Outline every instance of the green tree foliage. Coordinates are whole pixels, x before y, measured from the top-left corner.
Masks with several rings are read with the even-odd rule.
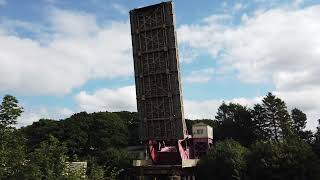
[[[15,129],[12,125],[15,125],[19,116],[20,116],[23,111],[22,107],[18,105],[18,102],[16,98],[10,95],[6,95],[3,100],[0,106],[0,179],[21,179],[23,174],[22,172],[24,167],[26,153],[25,140],[22,134]]]
[[[266,113],[264,108],[259,104],[255,104],[253,108],[252,113],[253,120],[257,128],[256,129],[256,134],[259,140],[260,139],[266,140],[270,138],[270,134],[268,130],[266,129],[269,129],[270,124],[267,120],[266,122],[265,115]]]
[[[136,123],[136,113],[122,112],[113,113],[109,112],[101,112],[89,114],[85,112],[81,112],[73,115],[69,118],[59,121],[47,120],[43,119],[38,122],[36,122],[31,125],[21,129],[21,130],[28,139],[28,151],[32,152],[41,142],[49,139],[50,135],[57,137],[62,142],[66,145],[67,150],[66,154],[71,161],[77,160],[90,161],[90,159],[94,159],[94,161],[97,165],[97,167],[103,167],[105,171],[104,176],[106,177],[111,176],[111,171],[106,170],[111,168],[118,171],[122,170],[130,164],[130,159],[126,150],[125,150],[128,144],[128,136],[131,134],[138,134],[138,128],[133,128],[131,132],[128,132],[129,125]],[[133,142],[138,143],[139,141],[138,136],[135,136],[136,139],[132,138]],[[134,124],[129,127],[135,126]]]
[[[310,146],[302,140],[293,138],[293,139],[281,141],[262,141],[258,142],[252,146],[251,151],[248,162],[249,175],[252,180],[281,180],[285,179],[308,180],[316,180],[320,179],[320,170],[319,166],[320,164],[319,160],[315,155],[312,150]]]
[[[120,118],[121,119],[125,122],[126,122],[127,128],[129,129],[128,134],[128,145],[137,145],[142,143],[141,140],[140,134],[141,130],[140,123],[138,115],[138,113],[134,112],[123,111],[121,112],[115,112]]]
[[[5,95],[2,102],[0,106],[0,125],[5,126],[15,125],[17,123],[17,119],[21,114],[23,112],[23,108],[22,107],[18,105],[18,100],[13,96],[9,95]]]
[[[314,150],[318,155],[320,158],[320,120],[319,118],[318,123],[317,129],[314,136],[315,138],[313,145],[313,148]]]
[[[316,140],[319,141],[320,141],[320,119],[318,119],[318,125],[316,129],[317,129],[315,135]]]
[[[52,136],[50,136],[48,140],[40,143],[39,147],[35,148],[33,152],[30,154],[28,168],[29,166],[28,173],[28,178],[31,179],[37,179],[42,180],[40,179],[55,180],[64,179],[64,173],[65,165],[67,158],[66,154],[67,150],[66,146],[64,144],[60,143],[58,139]]]
[[[250,110],[246,107],[239,104],[231,103],[227,104],[223,103],[219,108],[217,113],[216,118],[219,123],[220,126],[216,134],[219,138],[218,140],[221,139],[226,139],[231,138],[239,142],[244,146],[248,146],[257,139],[256,134],[255,135],[256,126],[253,121],[252,116]]]
[[[120,175],[130,164],[130,157],[126,150],[127,145],[140,145],[139,130],[139,119],[136,112],[104,112],[90,113],[82,112],[60,121],[42,119],[29,126],[16,130],[13,126],[23,110],[14,97],[6,96],[1,104],[0,147],[0,179],[55,179],[59,180],[88,179],[103,179],[114,180],[119,179]],[[300,110],[294,109],[289,116],[285,103],[269,92],[261,104],[255,105],[253,109],[233,103],[224,103],[220,106],[215,120],[206,119],[202,120],[186,120],[188,131],[191,132],[191,128],[194,123],[203,122],[214,128],[214,138],[216,145],[200,161],[197,173],[201,180],[212,179],[227,179],[274,180],[281,179],[308,180],[319,179],[319,160],[314,152],[320,152],[320,122],[313,141],[312,131],[305,131],[306,115]],[[81,176],[81,173],[67,171],[65,165],[65,161],[88,161],[87,177]],[[313,145],[314,153],[308,143]],[[295,132],[298,136],[293,135]]]
[[[130,163],[130,158],[125,149],[128,144],[135,145],[139,143],[139,126],[137,113],[125,112],[109,113],[111,112],[101,112],[89,114],[85,112],[75,114],[64,120],[58,121],[46,119],[42,119],[29,126],[17,130],[11,126],[15,124],[18,117],[22,112],[22,108],[18,106],[18,102],[13,96],[6,96],[1,106],[1,114],[0,149],[0,179],[77,179],[79,173],[67,172],[64,170],[66,160],[81,160],[88,161],[90,165],[93,158],[95,166],[89,170],[88,178],[97,179],[116,178]],[[127,131],[130,127],[130,132]]]
[[[283,137],[287,137],[292,134],[292,124],[290,116],[287,110],[287,108],[285,102],[271,93],[268,93],[263,99],[261,105],[256,105],[253,112],[256,124],[258,125],[259,131],[263,138],[278,140],[282,139]]]
[[[27,140],[28,151],[30,152],[34,150],[40,143],[44,141],[49,140],[50,136],[53,136],[58,138],[61,139],[62,135],[64,132],[63,128],[60,125],[59,121],[46,119],[40,119],[39,121],[35,122],[30,126],[24,127],[19,130],[24,133],[24,135],[28,141]]]
[[[88,179],[91,180],[103,180],[105,176],[104,173],[105,173],[104,168],[98,165],[94,164],[92,164],[89,170],[87,171],[89,171],[88,174]]]
[[[291,113],[291,117],[293,122],[293,126],[294,130],[296,130],[298,132],[303,131],[306,126],[307,121],[307,117],[305,113],[304,113],[300,110],[296,108],[295,108],[293,109],[292,109]]]
[[[225,140],[223,141],[217,142],[216,146],[209,151],[207,155],[202,158],[199,163],[197,171],[197,178],[203,180],[221,179],[225,180],[244,179],[247,167],[246,166],[246,157],[248,154],[248,149],[242,146],[237,142],[233,140]]]
[[[216,117],[218,124],[214,127],[215,135],[214,140],[232,138],[239,142],[243,145],[249,147],[251,153],[246,153],[245,157],[242,162],[229,157],[239,157],[228,151],[229,153],[222,152],[220,142],[204,157],[200,160],[198,172],[200,179],[232,179],[269,180],[291,179],[302,180],[307,180],[319,179],[320,165],[318,158],[312,150],[311,145],[313,132],[304,130],[306,123],[306,116],[301,110],[293,109],[290,116],[284,101],[268,92],[261,104],[256,104],[251,110],[236,104],[222,104],[219,109]],[[237,176],[232,173],[232,163],[237,164],[236,162],[241,162],[246,165],[241,167],[248,167],[248,171],[243,168],[241,176]],[[314,143],[314,151],[317,152],[320,148],[320,120],[319,126]],[[254,145],[247,146],[244,135],[249,131],[248,142]],[[187,121],[187,125],[193,125]],[[233,162],[228,164],[224,162]],[[233,148],[234,150],[240,148]],[[218,159],[217,157],[223,157]]]
[[[26,155],[26,148],[24,144],[25,140],[23,136],[17,131],[13,128],[0,128],[0,179],[23,179],[23,173]]]
[[[305,130],[298,133],[299,138],[300,138],[306,142],[310,145],[312,145],[314,141],[314,135],[312,131],[310,130]]]
[[[291,112],[291,116],[293,124],[293,129],[298,136],[302,139],[306,141],[308,144],[312,144],[313,139],[313,135],[312,131],[308,130],[304,130],[306,126],[307,122],[307,117],[305,113],[304,113],[300,110],[296,108],[293,108]]]

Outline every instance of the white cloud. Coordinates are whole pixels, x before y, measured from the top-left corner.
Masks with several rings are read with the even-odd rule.
[[[279,75],[296,73],[303,73],[307,71],[311,73],[318,71],[319,63],[318,59],[320,56],[319,50],[320,46],[320,41],[317,37],[320,26],[316,19],[320,18],[320,6],[316,7],[303,10],[288,12],[281,10],[270,11],[263,14],[254,19],[249,19],[245,26],[233,31],[226,32],[230,37],[227,47],[229,55],[225,55],[224,61],[240,72],[239,76],[241,80],[249,82],[258,82],[270,78],[278,87],[280,82],[275,80],[279,78]]]
[[[25,112],[23,112],[21,117],[18,118],[16,127],[22,127],[30,125],[34,122],[38,121],[41,119],[49,119],[58,120],[66,118],[70,116],[75,112],[67,108],[55,108],[39,107],[35,108],[29,107],[25,107]]]
[[[135,86],[125,86],[120,88],[108,89],[110,88],[99,89],[91,93],[83,91],[79,93],[75,96],[75,100],[80,109],[88,112],[105,111],[120,111],[124,110],[131,111],[136,111],[136,101]],[[184,109],[185,117],[189,119],[214,119],[218,109],[222,102],[230,103],[231,102],[240,104],[252,108],[254,104],[261,103],[262,97],[255,97],[251,98],[237,97],[239,98],[225,99],[192,100],[186,99],[184,101]],[[320,115],[319,111],[316,109],[320,109],[320,102],[313,101],[313,99],[320,99],[320,89],[313,89],[308,91],[294,92],[272,92],[276,95],[284,100],[288,106],[288,111],[294,108],[298,108],[302,110],[306,113],[308,118],[307,129],[314,130],[317,125],[316,119],[319,119]],[[58,114],[64,115],[65,110],[69,115],[74,111],[61,109]],[[39,118],[37,115],[35,118]],[[32,114],[28,116],[32,116]]]
[[[320,111],[319,113],[320,106],[320,102],[316,102],[312,99],[320,99],[320,89],[313,89],[311,90],[295,92],[274,92],[275,95],[279,97],[287,103],[289,114],[293,108],[297,108],[303,110],[303,112],[307,114],[308,121],[307,122],[306,129],[311,130],[315,130],[318,125],[318,121],[317,121],[320,117]],[[261,103],[262,97],[256,97],[254,98],[236,98],[228,100],[222,100],[212,99],[199,101],[195,100],[185,100],[184,103],[185,113],[185,117],[189,119],[214,119],[216,115],[218,109],[222,102],[230,103],[231,102],[236,103],[252,108],[254,104]]]
[[[14,23],[11,27],[14,29],[8,30],[6,25],[0,26],[2,33],[0,33],[0,77],[7,77],[0,79],[0,83],[1,91],[12,91],[24,94],[63,94],[71,92],[73,88],[82,86],[89,79],[126,77],[133,72],[132,64],[129,22],[113,22],[106,25],[99,25],[94,15],[81,12],[54,9],[50,11],[48,20],[49,26],[42,29],[34,29],[30,27],[30,23]],[[31,31],[40,37],[44,37],[48,39],[32,39],[25,37],[20,37],[16,32],[12,32],[16,28],[23,28]]]
[[[318,124],[317,120],[320,119],[320,101],[319,103],[320,95],[320,88],[318,87],[312,87],[314,88],[309,88],[300,90],[288,91],[282,91],[274,92],[275,94],[284,100],[287,104],[289,109],[297,108],[303,110],[307,115],[308,121],[307,125],[307,129],[314,129],[316,128]]]
[[[261,97],[257,97],[255,98],[241,98],[227,99],[223,100],[223,99],[218,100],[218,99],[198,100],[185,100],[184,103],[185,113],[185,117],[189,119],[215,119],[216,114],[218,109],[223,102],[230,103],[230,102],[235,103],[236,103],[249,107],[253,107],[254,104],[260,103],[262,98]]]
[[[304,0],[293,0],[293,6],[297,7],[304,3]]]
[[[282,3],[286,3],[286,1],[276,0],[254,0],[254,1],[258,7],[263,8],[268,8],[278,6]]]
[[[178,31],[181,42],[180,43],[191,48],[197,49],[202,52],[206,50],[213,58],[217,59],[219,66],[216,71],[228,73],[233,72],[237,72],[238,77],[242,82],[251,83],[273,83],[276,92],[284,97],[290,107],[296,106],[307,112],[309,119],[310,128],[314,125],[320,116],[319,112],[320,106],[316,97],[320,96],[320,37],[319,33],[320,29],[320,5],[315,5],[300,9],[287,7],[272,9],[263,12],[258,10],[252,15],[245,15],[240,24],[235,26],[225,21],[204,21],[208,23],[185,25],[181,26]],[[301,95],[301,99],[296,97]]]
[[[234,69],[239,71],[239,77],[242,81],[251,82],[260,82],[272,77],[271,75],[286,70],[290,72],[303,71],[320,67],[314,65],[319,65],[320,49],[320,40],[318,32],[320,28],[320,24],[318,20],[320,17],[320,6],[314,6],[300,10],[275,9],[260,13],[252,17],[248,17],[247,20],[237,27],[232,26],[228,26],[224,23],[211,23],[196,25],[184,25],[179,28],[179,32],[181,43],[188,44],[191,48],[205,49],[214,57],[218,56],[224,66],[229,66]]]
[[[184,108],[185,118],[192,119],[206,119],[204,118],[214,119],[216,115],[217,110],[223,101],[221,100],[206,100],[202,101],[190,100],[185,100],[184,103]]]
[[[7,4],[7,1],[5,0],[0,0],[0,6],[3,6]]]
[[[92,93],[88,93],[84,91],[83,91],[79,93],[75,96],[75,100],[81,109],[89,112],[100,111],[120,111],[124,110],[129,111],[136,111],[136,101],[135,86],[127,86],[123,87],[114,89],[108,89],[108,88],[96,90],[96,91]]]
[[[253,108],[253,105],[259,103],[261,103],[261,101],[263,97],[246,98],[241,97],[239,98],[234,98],[230,100],[226,100],[225,102],[230,103],[230,102],[235,103],[242,104],[240,105],[246,106],[252,108]]]
[[[240,11],[246,8],[246,5],[245,5],[241,3],[236,3],[233,8],[234,11]]]
[[[17,29],[23,29],[27,31],[39,33],[41,33],[40,29],[44,28],[36,24],[32,24],[32,23],[19,20],[14,20],[4,19],[0,19],[3,21],[0,21],[0,29],[4,30],[3,31],[3,35],[4,37],[5,33],[11,33],[11,35],[17,35],[16,30]]]
[[[188,64],[193,62],[195,58],[197,58],[199,56],[199,52],[195,50],[188,47],[189,46],[184,46],[184,44],[179,44],[179,62]]]
[[[193,71],[186,77],[184,78],[185,82],[190,83],[205,83],[211,80],[213,76],[214,72],[214,69],[212,68],[207,68],[205,69],[204,69]]]
[[[63,116],[70,116],[75,113],[73,112],[75,111],[70,110],[72,109],[66,108],[62,108],[58,109],[58,114],[61,114]]]
[[[227,1],[223,1],[220,5],[222,8],[226,8],[228,5]]]
[[[30,113],[25,112],[20,118],[18,118],[16,127],[21,128],[19,127],[24,127],[30,125],[34,122],[39,121],[39,119],[46,117],[46,115],[38,114],[39,113],[34,113],[30,112]]]
[[[126,86],[118,88],[112,89],[107,88],[99,89],[92,93],[90,93],[83,91],[79,93],[75,96],[75,100],[80,109],[90,112],[101,111],[122,111],[120,110],[136,111],[136,101],[135,86]],[[218,108],[224,100],[227,103],[232,102],[241,104],[250,107],[255,104],[261,101],[261,96],[256,98],[236,98],[228,100],[219,99],[199,100],[184,100],[184,107],[185,117],[191,119],[196,119],[209,118],[214,119]]]
[[[233,17],[231,15],[227,14],[214,14],[212,15],[211,15],[203,19],[203,22],[208,23],[222,23],[227,20],[229,20]]]
[[[74,12],[65,10],[57,9],[53,9],[50,13],[49,21],[52,23],[53,28],[55,32],[57,32],[62,35],[73,36],[77,36],[85,38],[87,37],[89,38],[99,33],[99,30],[102,30],[97,23],[96,17],[94,15],[83,12]]]
[[[114,2],[111,6],[117,11],[121,14],[126,15],[128,15],[129,11],[126,7],[120,4],[115,3]]]

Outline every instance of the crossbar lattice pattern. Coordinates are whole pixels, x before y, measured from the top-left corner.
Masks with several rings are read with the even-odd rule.
[[[173,11],[171,2],[166,2],[155,5],[133,10],[130,13],[132,39],[136,87],[138,111],[141,121],[143,134],[142,139],[168,140],[185,138],[185,121],[183,115],[179,66],[177,48]]]

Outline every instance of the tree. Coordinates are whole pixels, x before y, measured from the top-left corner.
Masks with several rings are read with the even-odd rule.
[[[40,119],[39,121],[35,122],[33,122],[33,124],[19,129],[24,135],[27,140],[27,144],[28,150],[29,152],[34,151],[34,150],[41,142],[49,140],[50,136],[53,136],[59,139],[63,136],[64,132],[64,128],[62,126],[60,121],[53,120],[47,119]]]
[[[104,171],[103,167],[100,166],[95,164],[92,164],[89,170],[88,177],[89,180],[100,180],[104,179],[105,175],[104,176]]]
[[[320,142],[320,119],[318,119],[318,125],[316,129],[317,129],[315,135],[315,140]]]
[[[16,130],[12,125],[16,124],[18,118],[21,114],[23,112],[23,108],[19,106],[16,98],[10,95],[6,95],[3,100],[0,106],[0,179],[22,179],[23,171],[25,162],[26,150],[25,144],[25,140],[21,133]]]
[[[305,142],[298,138],[293,138],[282,141],[262,141],[258,142],[251,147],[251,152],[248,158],[248,170],[250,179],[255,180],[281,180],[285,179],[308,180],[316,180],[320,179],[320,173],[319,160],[312,151],[311,147]]]
[[[130,131],[128,131],[128,145],[131,146],[137,145],[141,145],[140,122],[138,115],[138,113],[136,112],[120,111],[122,112],[115,112],[126,124],[128,129],[130,129]]]
[[[219,108],[217,113],[216,118],[220,123],[220,131],[219,129],[220,134],[216,134],[218,135],[217,139],[228,139],[232,138],[232,139],[236,140],[245,146],[248,146],[255,141],[257,137],[256,134],[256,126],[253,120],[250,110],[246,107],[239,104],[231,103],[227,104],[223,103]]]
[[[64,144],[63,144],[56,138],[52,136],[50,136],[48,140],[40,143],[39,147],[38,147],[30,154],[28,168],[29,179],[38,179],[57,180],[62,179],[64,178],[64,174],[63,174],[67,158],[66,154],[67,150]]]
[[[295,134],[300,138],[304,140],[306,142],[311,145],[313,141],[313,132],[310,130],[304,130],[306,126],[307,122],[307,117],[305,113],[304,113],[300,110],[296,108],[295,108],[291,110],[292,127],[293,129]]]
[[[0,128],[0,179],[25,179],[23,178],[22,178],[24,173],[23,173],[25,166],[26,157],[26,153],[25,140],[21,133],[17,131],[13,128]]]
[[[312,145],[314,140],[314,135],[312,131],[310,130],[306,130],[298,132],[298,136],[310,145]]]
[[[280,99],[269,92],[263,99],[261,105],[256,105],[254,109],[256,111],[252,113],[254,113],[258,122],[260,130],[264,136],[268,138],[273,139],[278,141],[284,137],[289,137],[292,133],[292,124],[290,116],[287,110],[287,108],[285,102]]]
[[[209,150],[208,154],[201,159],[198,165],[197,170],[197,178],[202,180],[221,179],[225,180],[244,179],[246,174],[246,158],[249,152],[246,148],[242,146],[237,142],[233,140],[226,140],[217,142],[216,147]]]
[[[262,105],[258,104],[255,104],[253,109],[251,113],[252,113],[253,120],[257,128],[256,129],[256,134],[258,138],[258,139],[262,139],[265,140],[269,139],[270,135],[269,128],[270,124],[269,122],[265,120],[266,109],[263,108]]]
[[[316,153],[317,153],[320,158],[320,118],[318,121],[317,131],[316,129],[315,135],[314,133],[315,138],[313,146],[313,148],[315,152]]]
[[[291,117],[293,121],[293,128],[298,132],[299,132],[303,131],[306,126],[307,121],[307,117],[305,113],[304,113],[300,110],[296,108],[292,109],[291,113]]]
[[[317,137],[320,141],[320,119],[318,119],[318,125],[316,135],[315,133],[316,139]]]
[[[76,155],[81,159],[91,156],[97,157],[98,163],[100,158],[106,156],[104,153],[108,148],[114,148],[119,149],[126,148],[128,143],[128,131],[126,122],[117,115],[117,113],[103,112],[93,113],[89,114],[85,112],[81,112],[73,115],[70,117],[60,121],[51,120],[45,119],[35,122],[31,125],[20,129],[24,133],[28,140],[29,151],[32,151],[41,142],[47,140],[51,135],[60,140],[58,141],[64,142],[68,150],[67,154],[70,158]],[[138,132],[133,130],[132,134]]]
[[[14,125],[17,123],[17,119],[21,114],[23,112],[23,108],[22,107],[18,105],[18,100],[13,96],[9,95],[5,95],[2,102],[0,106],[0,125],[7,127],[7,126]]]

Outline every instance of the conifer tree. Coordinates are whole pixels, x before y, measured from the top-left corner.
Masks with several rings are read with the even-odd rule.
[[[260,126],[260,130],[265,137],[269,139],[277,140],[277,141],[283,138],[292,134],[292,130],[291,129],[292,125],[292,121],[290,116],[287,110],[287,107],[284,101],[269,92],[263,99],[262,102],[261,107],[258,105],[255,106],[255,112],[254,112],[256,119],[258,122]]]
[[[9,126],[14,125],[17,123],[17,118],[22,114],[23,110],[23,109],[20,105],[19,107],[18,100],[13,96],[9,95],[5,95],[2,102],[0,106],[0,125],[4,126],[5,127]]]
[[[307,117],[305,113],[304,113],[300,110],[296,108],[295,108],[291,110],[291,115],[293,122],[293,128],[298,132],[303,131],[303,130],[306,126],[307,121]]]

